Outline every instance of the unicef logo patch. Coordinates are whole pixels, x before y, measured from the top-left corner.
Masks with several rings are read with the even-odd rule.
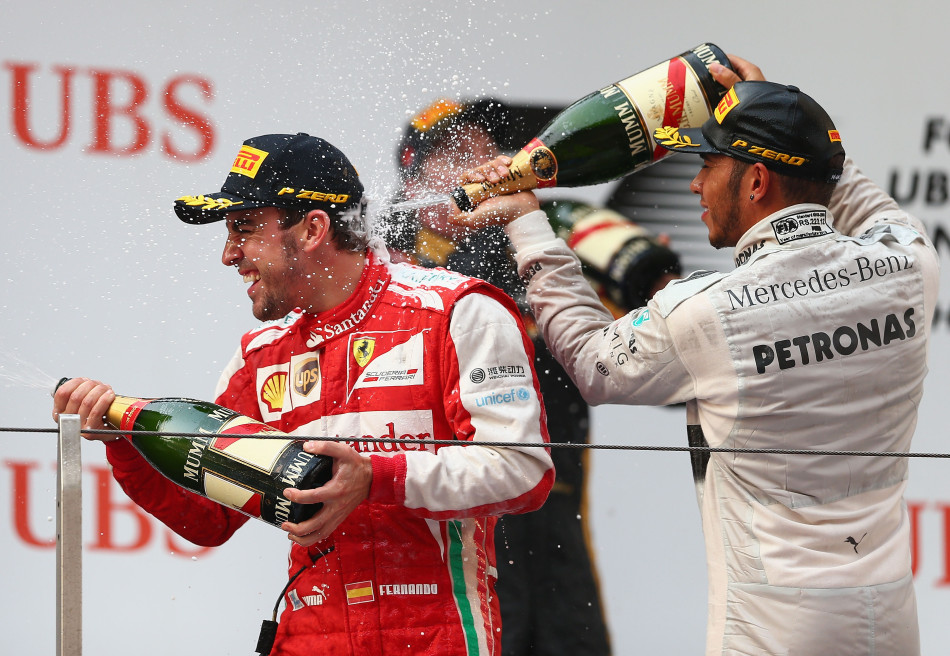
[[[517,391],[517,395],[518,399],[524,401],[530,399],[530,394],[527,390],[523,388],[519,388]]]
[[[470,379],[473,383],[478,384],[482,383],[486,379],[486,375],[484,370],[480,368],[476,368],[471,371],[470,375]]]

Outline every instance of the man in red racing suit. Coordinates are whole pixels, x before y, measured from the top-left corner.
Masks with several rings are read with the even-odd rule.
[[[338,464],[354,451],[372,463],[372,479],[368,494],[327,536],[307,545],[308,532],[291,533],[290,574],[273,654],[491,654],[500,652],[500,614],[493,584],[496,576],[493,536],[497,514],[534,510],[543,504],[554,478],[547,440],[531,345],[512,300],[487,283],[451,272],[392,263],[364,248],[363,269],[354,290],[342,303],[318,313],[297,309],[246,334],[220,380],[215,402],[294,435],[353,438],[334,452],[334,477],[324,488],[336,486]],[[152,469],[125,440],[107,444],[107,455],[117,481],[134,501],[186,539],[200,545],[221,545],[248,519],[245,515],[176,486]],[[466,443],[493,442],[494,446],[432,445],[423,440],[455,440]],[[63,401],[77,388],[69,383],[55,406],[62,412],[70,409]],[[371,442],[363,438],[401,439],[405,442]],[[256,275],[267,281],[264,265]]]

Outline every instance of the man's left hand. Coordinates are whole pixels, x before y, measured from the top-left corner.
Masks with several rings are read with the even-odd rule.
[[[302,546],[308,546],[327,538],[361,502],[368,498],[372,479],[372,467],[370,459],[360,456],[355,450],[344,444],[330,441],[311,440],[305,443],[303,449],[309,453],[333,458],[333,476],[323,487],[309,490],[289,488],[284,491],[284,496],[293,502],[305,504],[324,503],[323,507],[311,518],[299,523],[284,522],[281,528],[289,533],[289,539]]]

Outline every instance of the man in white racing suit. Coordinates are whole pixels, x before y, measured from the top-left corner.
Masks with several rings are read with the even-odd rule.
[[[552,232],[530,191],[491,199],[458,222],[503,224],[517,251],[519,271],[528,282],[528,298],[546,341],[589,403],[686,404],[690,445],[732,449],[765,449],[771,452],[695,451],[692,459],[707,551],[709,610],[706,655],[920,654],[911,566],[908,516],[903,496],[908,474],[907,458],[835,455],[831,451],[908,452],[916,423],[938,285],[938,258],[920,223],[846,160],[840,136],[824,109],[797,88],[766,82],[757,66],[731,57],[739,76],[715,65],[710,71],[729,91],[702,129],[657,129],[656,142],[670,150],[701,153],[705,165],[690,185],[699,197],[712,246],[734,248],[736,269],[729,273],[699,272],[670,284],[645,306],[616,321],[585,284],[577,258]],[[511,160],[499,158],[466,174],[464,182],[498,182]]]

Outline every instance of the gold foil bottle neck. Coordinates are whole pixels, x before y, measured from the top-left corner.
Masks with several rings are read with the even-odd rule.
[[[141,399],[116,395],[115,399],[109,408],[106,415],[106,423],[114,429],[122,429],[122,419],[129,407],[130,407]]]
[[[525,150],[521,150],[513,158],[512,163],[509,167],[509,174],[496,183],[483,182],[466,184],[455,191],[463,193],[463,201],[460,205],[457,199],[456,203],[462,211],[470,211],[481,202],[491,197],[514,193],[519,191],[532,190],[538,188],[538,179],[531,166],[531,155]]]

